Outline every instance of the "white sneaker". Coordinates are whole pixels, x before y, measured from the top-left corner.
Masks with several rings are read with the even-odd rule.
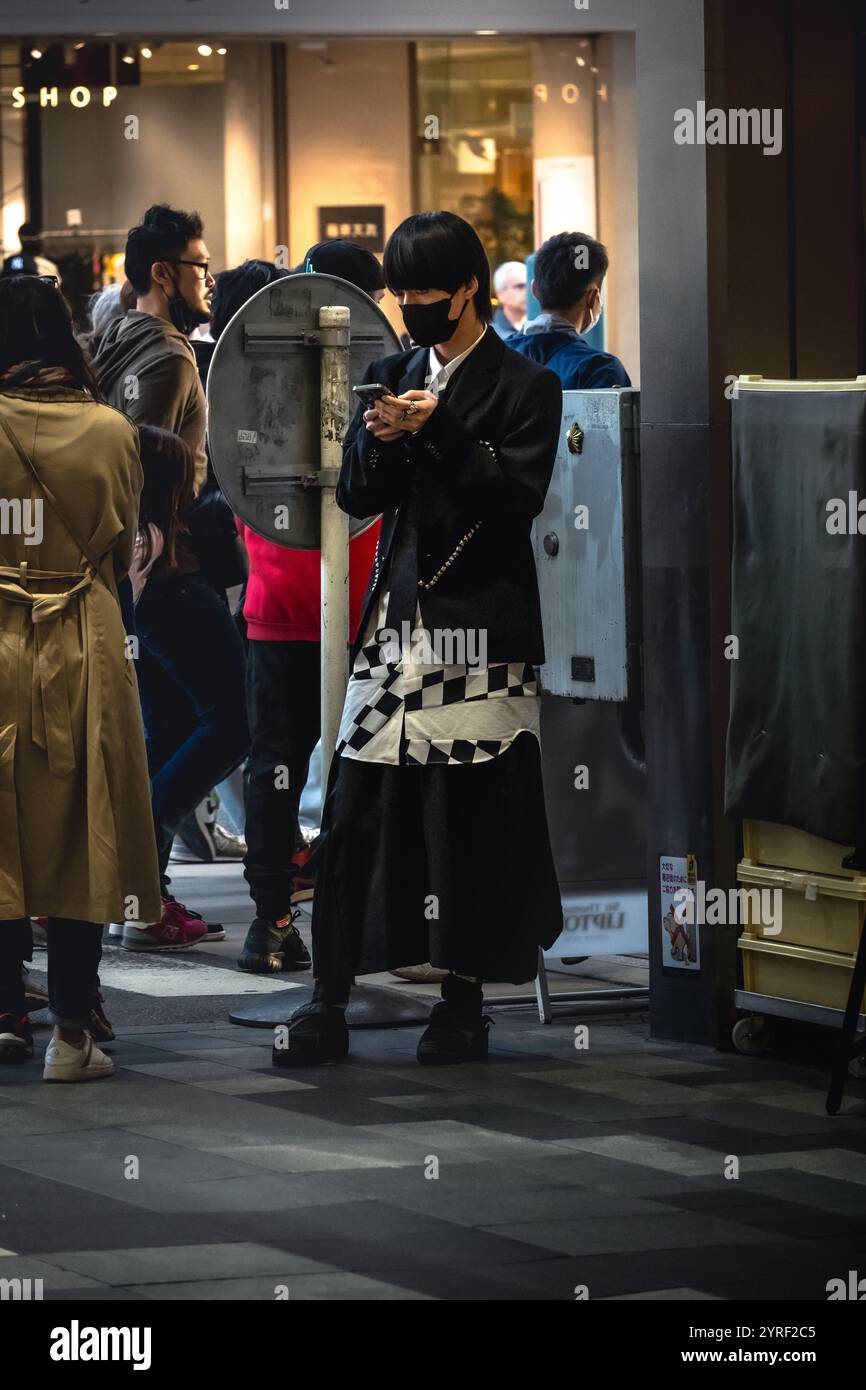
[[[197,863],[233,862],[243,860],[247,852],[247,846],[243,837],[231,834],[215,821],[206,821],[194,814],[184,819],[183,833],[178,833],[174,839],[170,856],[171,862],[184,864]]]
[[[89,1034],[85,1034],[84,1046],[79,1048],[53,1037],[47,1047],[44,1061],[43,1080],[61,1082],[83,1082],[109,1076],[114,1070],[114,1062],[98,1048]]]

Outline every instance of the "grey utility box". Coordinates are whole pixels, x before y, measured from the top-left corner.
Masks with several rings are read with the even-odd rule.
[[[556,465],[544,509],[535,522],[535,544],[547,659],[541,675],[546,694],[622,703],[637,692],[639,672],[639,392],[630,388],[598,391],[564,391],[564,410]]]

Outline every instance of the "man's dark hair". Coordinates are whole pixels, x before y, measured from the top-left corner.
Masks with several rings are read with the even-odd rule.
[[[535,293],[543,311],[565,311],[571,309],[583,296],[592,284],[601,282],[606,274],[609,266],[609,257],[605,246],[585,233],[567,232],[551,236],[536,253],[534,267]]]
[[[318,243],[308,249],[301,267],[302,272],[309,266],[314,272],[332,275],[344,279],[370,295],[386,287],[380,263],[371,251],[342,238],[337,238]]]
[[[19,227],[18,232],[19,240],[22,248],[28,245],[32,248],[38,250],[41,246],[42,231],[36,222],[26,221]]]
[[[211,304],[211,336],[217,341],[236,312],[257,292],[265,286],[290,274],[288,270],[278,268],[274,263],[256,259],[249,259],[237,267],[223,271],[216,277]]]
[[[462,218],[448,211],[435,211],[413,215],[404,220],[390,236],[384,252],[383,267],[385,281],[390,291],[440,289],[452,294],[475,276],[479,287],[474,297],[475,312],[482,322],[488,322],[492,314],[490,290],[490,267],[484,247],[472,226]]]
[[[37,360],[47,367],[63,367],[70,373],[78,386],[87,389],[97,401],[102,399],[90,361],[75,337],[70,310],[61,292],[35,275],[19,274],[0,278],[0,374],[21,363]]]
[[[182,257],[188,242],[202,237],[203,224],[198,212],[186,213],[172,208],[166,204],[157,204],[147,209],[141,224],[131,229],[127,239],[125,257],[125,274],[138,295],[145,295],[151,287],[151,267],[155,262]]]

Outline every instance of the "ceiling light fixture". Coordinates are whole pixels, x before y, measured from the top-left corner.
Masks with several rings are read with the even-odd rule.
[[[141,56],[147,59],[152,58],[153,54],[152,50],[147,46],[143,46],[140,50]]]
[[[30,57],[37,60],[41,59],[43,55],[42,50],[34,48],[30,50]]]
[[[203,43],[198,45],[197,50],[198,54],[204,57],[208,57],[212,55],[213,49],[208,45]]]

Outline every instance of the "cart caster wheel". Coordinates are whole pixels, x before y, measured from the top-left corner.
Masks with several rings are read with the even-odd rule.
[[[766,1018],[761,1015],[752,1015],[738,1021],[734,1026],[732,1032],[732,1041],[737,1051],[746,1056],[757,1056],[766,1053],[769,1047],[769,1031]]]
[[[850,1060],[848,1067],[848,1075],[852,1078],[861,1081],[866,1081],[866,1055],[858,1055]]]

